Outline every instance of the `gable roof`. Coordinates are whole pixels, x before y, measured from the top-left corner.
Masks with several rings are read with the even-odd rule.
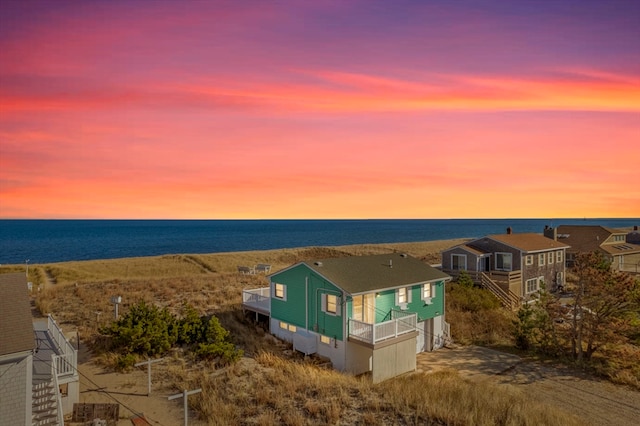
[[[546,237],[540,234],[532,233],[513,233],[511,234],[505,234],[489,235],[485,237],[502,243],[525,252],[533,252],[550,250],[567,248],[570,246]],[[473,242],[468,243],[473,246]]]
[[[302,262],[308,267],[324,277],[348,293],[355,294],[390,288],[394,288],[439,280],[448,280],[450,276],[409,255],[397,253],[389,254],[322,259],[314,262]]]
[[[640,246],[624,242],[625,241],[602,245],[612,234],[625,234],[627,232],[597,225],[559,225],[557,228],[558,239],[571,245],[573,251],[584,252],[594,251],[601,249],[611,254],[623,253],[627,253],[640,250]],[[614,246],[626,246],[630,246],[630,249],[618,248]]]
[[[466,244],[459,244],[443,251],[442,253],[446,253],[452,251],[456,249],[460,249],[468,252],[474,255],[479,256],[488,255],[487,253],[477,248],[471,247],[470,245]]]
[[[0,310],[2,317],[0,320],[0,355],[16,353],[31,350],[35,348],[35,342],[33,325],[27,289],[26,277],[24,273],[12,273],[8,274],[0,274]]]

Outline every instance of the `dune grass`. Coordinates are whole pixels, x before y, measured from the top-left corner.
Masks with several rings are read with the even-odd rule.
[[[35,295],[37,305],[43,313],[54,312],[58,322],[76,329],[83,340],[92,346],[96,354],[101,351],[99,328],[113,319],[113,307],[108,300],[113,294],[122,296],[121,314],[141,300],[178,312],[186,302],[204,315],[215,314],[247,356],[235,365],[220,370],[185,356],[179,350],[172,353],[170,362],[158,364],[157,371],[166,385],[173,389],[202,388],[204,392],[189,399],[190,403],[208,425],[305,425],[344,424],[381,425],[442,425],[579,424],[575,418],[553,408],[539,406],[514,388],[466,381],[452,371],[432,374],[413,374],[374,385],[365,377],[354,377],[323,367],[315,358],[305,358],[244,317],[240,308],[242,289],[267,286],[265,275],[244,275],[237,273],[237,266],[270,263],[275,271],[298,261],[330,257],[403,251],[425,260],[438,258],[439,251],[462,240],[435,243],[420,243],[293,249],[221,254],[165,256],[38,265],[29,274],[47,281],[45,288]],[[106,364],[113,363],[117,356],[104,352],[99,357]]]

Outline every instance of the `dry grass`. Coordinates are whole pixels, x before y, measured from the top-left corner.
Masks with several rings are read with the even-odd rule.
[[[203,388],[202,394],[189,398],[189,402],[210,425],[281,425],[350,424],[379,425],[450,424],[454,425],[497,424],[578,424],[574,419],[547,407],[539,407],[514,389],[467,382],[451,372],[431,375],[417,374],[390,380],[373,386],[368,379],[354,377],[321,367],[311,358],[306,359],[243,317],[240,307],[242,289],[266,286],[267,282],[263,275],[241,275],[236,272],[237,266],[270,263],[275,271],[299,260],[402,251],[432,262],[438,261],[440,251],[463,240],[441,242],[295,249],[188,256],[169,256],[38,265],[38,276],[45,277],[47,271],[57,284],[48,286],[36,296],[36,303],[44,312],[54,312],[59,323],[76,328],[84,341],[92,343],[96,350],[100,348],[99,326],[111,321],[113,306],[108,302],[111,295],[122,295],[121,314],[140,300],[167,307],[177,314],[184,303],[189,303],[203,314],[215,314],[248,356],[235,365],[222,370],[214,370],[206,364],[182,357],[179,350],[173,352],[170,361],[157,365],[158,382],[171,389]],[[116,355],[105,353],[101,357],[106,364],[113,363]]]

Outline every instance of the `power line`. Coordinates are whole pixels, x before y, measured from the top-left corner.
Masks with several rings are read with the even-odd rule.
[[[161,426],[165,426],[164,424],[142,413],[135,411],[135,410],[119,400],[109,392],[96,383],[86,375],[80,371],[77,367],[71,366],[75,371],[77,373],[85,379],[91,384],[96,387],[97,391],[105,394],[112,399],[135,415],[139,415],[141,419],[145,420],[148,425],[153,426],[149,421],[150,420],[156,424]],[[34,358],[52,368],[54,362],[45,360],[41,358],[34,356]]]

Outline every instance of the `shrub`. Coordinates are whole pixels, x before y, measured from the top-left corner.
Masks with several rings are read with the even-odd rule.
[[[126,354],[137,354],[151,356],[162,354],[169,350],[176,343],[178,329],[176,319],[166,308],[162,309],[152,305],[148,305],[143,301],[131,307],[129,312],[120,319],[102,330],[104,334],[112,336],[114,345]]]
[[[491,292],[482,288],[475,287],[464,284],[454,283],[450,285],[450,290],[447,297],[453,309],[470,312],[478,312],[484,310],[489,310],[496,309],[501,307],[500,302]]]
[[[235,348],[229,337],[229,332],[221,326],[217,318],[213,316],[206,322],[205,341],[200,343],[196,351],[196,356],[211,360],[217,360],[217,364],[222,365],[228,365],[234,363],[242,357],[243,351]]]

